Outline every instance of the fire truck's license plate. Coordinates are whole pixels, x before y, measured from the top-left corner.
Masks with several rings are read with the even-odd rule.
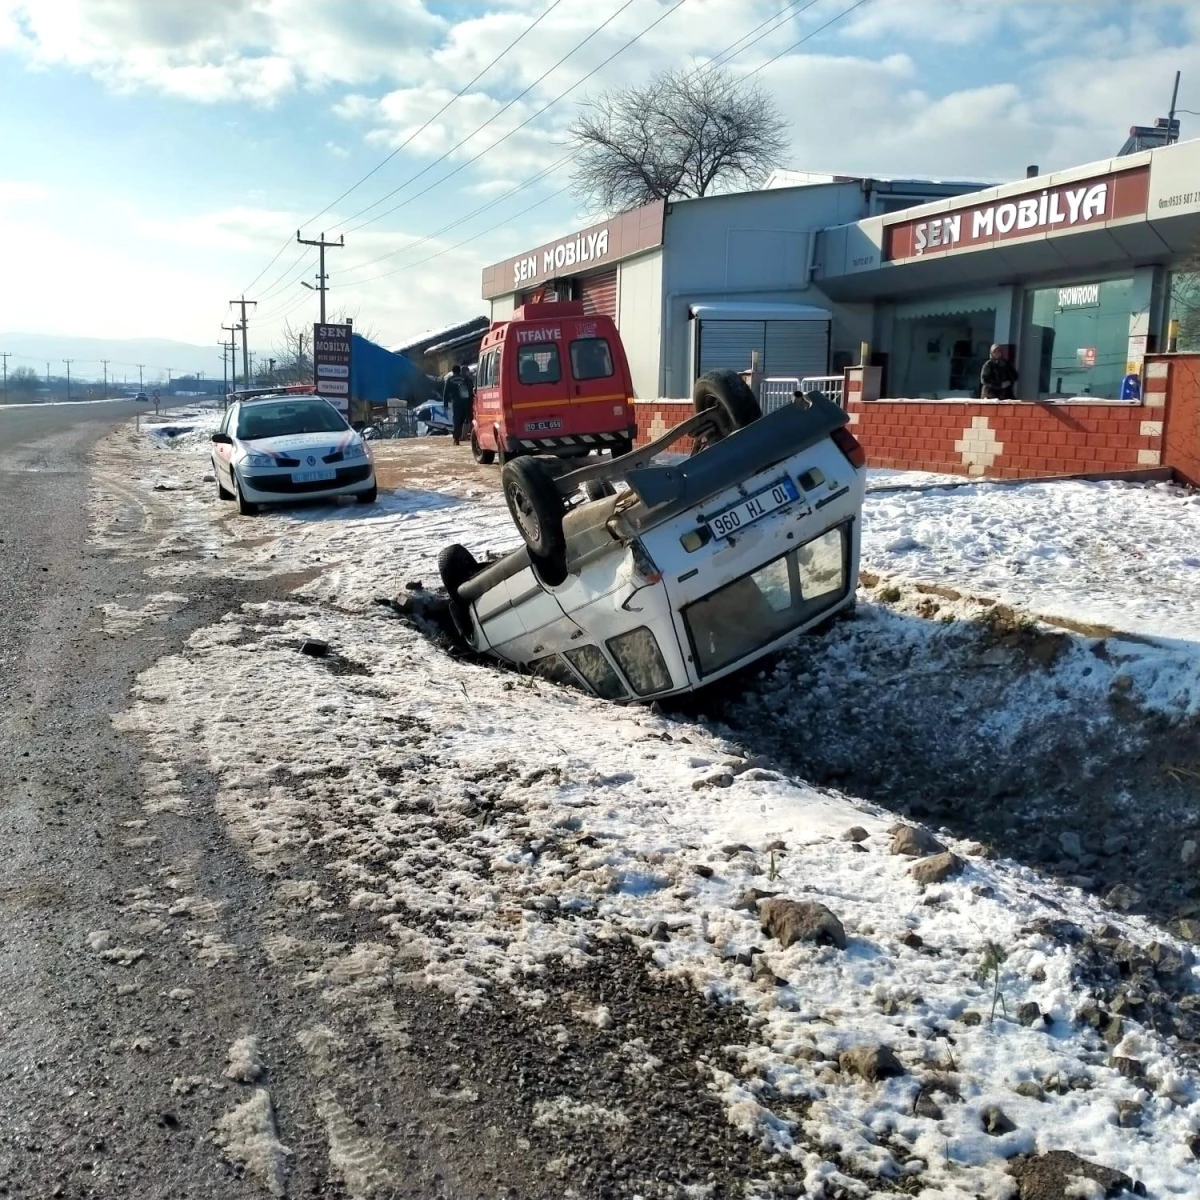
[[[714,538],[724,538],[745,528],[774,511],[799,499],[799,492],[795,483],[786,477],[776,483],[717,515],[707,522],[710,531]]]
[[[540,432],[560,429],[562,426],[562,419],[551,419],[532,422],[527,422],[525,428],[527,432]]]

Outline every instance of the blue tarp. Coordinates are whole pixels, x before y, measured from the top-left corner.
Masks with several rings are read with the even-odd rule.
[[[352,334],[352,361],[351,399],[383,406],[388,399],[395,397],[417,404],[430,397],[433,391],[432,381],[405,356],[388,350],[358,334]]]

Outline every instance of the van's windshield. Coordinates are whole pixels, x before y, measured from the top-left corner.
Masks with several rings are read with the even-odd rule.
[[[683,612],[701,676],[711,674],[764,647],[839,602],[846,594],[848,573],[848,526],[838,527],[689,605]]]

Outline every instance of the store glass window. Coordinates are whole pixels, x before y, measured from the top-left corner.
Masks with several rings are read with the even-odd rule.
[[[1025,294],[1017,395],[1025,399],[1047,399],[1092,396],[1103,399],[1120,399],[1128,355],[1133,282],[1131,277],[1029,290]]]
[[[948,397],[977,397],[980,393],[980,371],[989,354],[996,328],[996,307],[981,307],[954,311],[907,316],[898,313],[894,323],[892,376],[888,392],[896,397],[923,399],[940,399]]]
[[[1171,277],[1169,305],[1170,335],[1176,340],[1172,348],[1182,352],[1200,352],[1200,271],[1177,271]]]

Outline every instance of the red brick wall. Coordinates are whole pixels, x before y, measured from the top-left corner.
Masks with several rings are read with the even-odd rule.
[[[1130,471],[1162,465],[1162,409],[1140,404],[989,403],[977,401],[859,401],[853,379],[848,402],[852,430],[866,448],[870,465],[887,468],[1010,478]],[[640,400],[636,406],[640,445],[691,414],[690,403]],[[1196,387],[1197,414],[1200,418],[1200,387]]]
[[[1163,463],[1172,468],[1178,477],[1192,486],[1200,486],[1200,354],[1180,354],[1165,356],[1151,356],[1146,363],[1146,403],[1160,405],[1158,411],[1165,419]]]

